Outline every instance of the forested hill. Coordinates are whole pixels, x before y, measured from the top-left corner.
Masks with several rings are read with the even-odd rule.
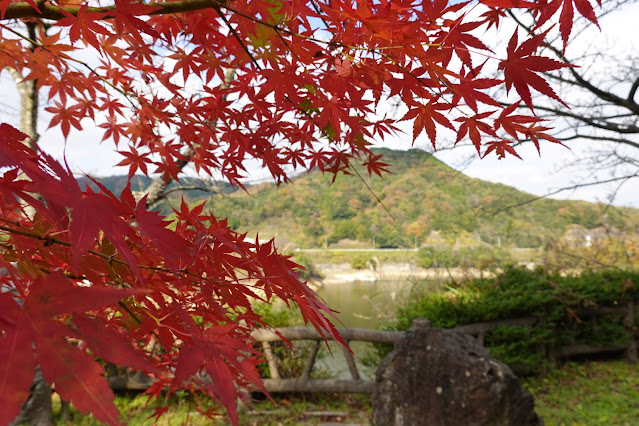
[[[174,182],[169,185],[168,190],[170,190],[169,199],[174,203],[178,202],[183,195],[187,201],[191,201],[203,199],[209,196],[209,191],[220,192],[226,194],[234,192],[234,188],[228,183],[224,182],[211,182],[199,179],[187,177],[183,177],[179,186]],[[121,175],[117,176],[113,176],[93,178],[115,195],[119,196],[122,191],[126,186],[128,180],[126,175]],[[140,192],[145,190],[150,184],[152,179],[143,175],[134,175],[131,181],[131,190],[134,192]],[[88,184],[94,190],[98,190],[97,186],[92,180],[81,176],[78,180],[82,189]],[[165,202],[159,206],[166,213],[170,212],[170,206]],[[178,191],[179,187],[189,188],[188,190]]]
[[[591,229],[603,224],[622,229],[639,222],[639,210],[610,208],[604,205],[579,201],[561,201],[545,199],[510,209],[503,208],[530,200],[533,196],[505,185],[492,183],[468,177],[454,170],[432,156],[420,150],[400,151],[380,150],[393,171],[382,179],[377,176],[369,177],[364,169],[360,173],[371,190],[355,175],[339,176],[333,184],[330,176],[324,176],[319,172],[300,175],[287,185],[262,184],[249,188],[250,196],[242,191],[209,198],[208,206],[219,217],[229,217],[232,226],[250,233],[260,230],[260,239],[276,236],[282,241],[289,241],[302,248],[321,247],[327,240],[330,245],[342,239],[360,240],[372,243],[373,237],[377,247],[410,247],[415,244],[430,243],[483,241],[494,245],[500,239],[502,244],[521,247],[537,247],[564,233],[572,223]]]
[[[289,241],[302,248],[317,247],[347,239],[360,241],[362,246],[371,246],[374,238],[377,247],[411,247],[416,244],[472,244],[479,241],[521,247],[538,247],[562,234],[574,223],[589,229],[604,225],[626,230],[639,223],[639,210],[611,208],[605,205],[578,201],[562,201],[543,199],[514,208],[506,208],[530,200],[533,196],[508,186],[470,178],[454,170],[432,156],[420,150],[400,151],[380,150],[393,173],[384,175],[383,179],[377,176],[369,177],[364,169],[359,172],[371,190],[355,175],[340,175],[333,184],[331,178],[318,172],[300,175],[290,183],[277,188],[274,184],[266,183],[248,187],[249,194],[243,191],[233,191],[229,185],[222,185],[220,194],[210,197],[207,206],[219,217],[228,217],[232,226],[252,236],[259,229],[261,240],[275,236],[282,242]],[[118,195],[126,183],[126,176],[113,176],[100,181]],[[207,196],[204,192],[171,193],[172,204],[177,204],[183,193],[190,203]],[[136,175],[131,189],[141,190],[148,185],[148,179]],[[199,181],[189,181],[183,185],[205,185]],[[165,205],[163,210],[168,214],[171,210]]]

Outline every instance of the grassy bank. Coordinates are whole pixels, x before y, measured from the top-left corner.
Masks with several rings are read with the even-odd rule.
[[[626,361],[609,361],[607,362],[569,363],[560,369],[552,371],[546,378],[525,379],[524,384],[535,397],[537,413],[543,418],[547,425],[617,425],[636,425],[639,414],[639,365],[631,364]]]
[[[348,263],[356,267],[364,268],[368,262],[372,261],[376,263],[417,263],[417,252],[408,250],[393,250],[369,249],[347,250],[331,249],[333,250],[320,250],[309,252],[303,251],[295,252],[295,258],[299,258],[308,257],[315,264],[336,263]]]
[[[625,361],[605,361],[607,362],[570,363],[542,378],[528,379],[523,382],[535,397],[537,411],[548,425],[635,425],[639,409],[639,366]],[[277,398],[277,407],[268,402],[256,403],[254,412],[242,411],[240,417],[240,425],[276,425],[317,424],[328,422],[367,425],[370,418],[370,397],[363,395],[298,395]],[[146,396],[129,396],[118,396],[116,403],[123,413],[123,418],[130,426],[154,424],[149,418],[159,404],[154,401],[145,406],[147,400]],[[190,425],[208,425],[212,423],[197,412],[191,399],[184,397],[170,401],[176,405],[156,424],[165,426]],[[90,418],[73,412],[71,420],[58,425],[98,425]],[[226,426],[230,422],[222,416],[216,424]],[[209,403],[199,407],[205,409],[213,406]],[[55,409],[59,416],[59,402]]]
[[[484,267],[488,269],[513,263],[538,263],[542,261],[543,255],[543,248],[491,248],[487,247],[475,248],[464,247],[456,249],[449,247],[440,248],[428,247],[423,247],[418,250],[412,249],[396,249],[398,250],[355,248],[344,249],[334,248],[327,250],[315,249],[311,251],[307,250],[302,250],[294,252],[295,259],[302,263],[309,262],[315,264],[336,263],[347,263],[352,265],[356,270],[380,263],[409,263],[424,267],[433,267],[430,263],[433,252],[441,253],[448,252],[448,262],[438,262],[440,267]]]

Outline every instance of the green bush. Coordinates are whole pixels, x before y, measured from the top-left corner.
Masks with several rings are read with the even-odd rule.
[[[456,267],[469,268],[475,268],[483,270],[496,268],[511,264],[512,260],[510,253],[506,250],[495,247],[464,247],[459,249],[455,249],[448,247],[441,248],[431,247],[423,247],[418,252],[418,265],[427,268],[441,267],[448,268]]]
[[[621,315],[611,315],[589,318],[578,318],[576,313],[579,309],[600,306],[618,306],[639,298],[639,272],[619,271],[585,272],[577,276],[564,276],[539,269],[532,271],[521,268],[510,267],[494,278],[472,279],[455,288],[450,288],[443,292],[412,297],[408,303],[398,309],[396,320],[384,326],[384,329],[407,330],[415,318],[428,318],[435,327],[450,328],[473,323],[530,316],[536,316],[541,319],[536,326],[529,328],[502,326],[485,334],[485,345],[498,358],[508,364],[519,374],[537,374],[544,368],[544,346],[557,346],[581,343],[598,346],[626,342],[628,338]],[[381,356],[387,349],[378,347]]]
[[[312,261],[309,255],[301,252],[295,252],[292,260],[296,263],[303,267],[305,269],[300,271],[300,279],[304,280],[308,280],[313,276],[317,277],[321,277],[322,273],[314,268]]]
[[[357,270],[366,269],[368,265],[370,259],[365,255],[363,254],[356,254],[351,260],[351,266],[352,268]]]

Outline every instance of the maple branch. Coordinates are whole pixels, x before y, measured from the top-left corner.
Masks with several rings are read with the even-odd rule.
[[[167,194],[166,189],[172,180],[166,181],[163,177],[159,177],[153,180],[145,192],[147,194],[146,207],[148,210],[152,210],[158,206],[161,201],[165,198]],[[181,172],[189,162],[194,152],[193,148],[188,148],[183,154],[184,158],[177,161],[175,165],[177,172]],[[228,88],[235,77],[236,73],[236,69],[228,69],[225,73],[225,78],[221,85],[222,90]],[[217,118],[212,127],[214,129],[217,125]],[[227,96],[225,94],[222,100],[226,100]]]
[[[338,46],[343,48],[373,52],[377,50],[367,47],[347,45],[300,34],[287,29],[277,24],[272,24],[247,14],[228,6],[229,0],[186,0],[182,1],[155,3],[149,3],[149,6],[160,8],[145,14],[149,16],[155,15],[174,14],[194,11],[212,8],[218,11],[222,8],[234,14],[266,27],[303,39],[331,46]],[[63,10],[77,17],[80,7],[60,6],[54,6],[50,4],[39,4],[40,14],[27,2],[9,3],[5,15],[0,20],[6,20],[24,18],[41,18],[53,20],[59,20],[64,18]],[[107,20],[115,17],[108,12],[118,10],[115,5],[101,7],[88,7],[85,12],[104,13],[108,14],[97,20]],[[380,50],[385,49],[401,48],[405,46],[388,46],[377,48]],[[420,44],[428,46],[439,44],[425,43]]]
[[[59,20],[65,17],[62,10],[77,17],[80,7],[62,6],[56,6],[46,3],[38,5],[40,13],[34,9],[32,5],[26,2],[20,2],[18,3],[10,3],[7,8],[3,20],[17,19],[22,18],[41,18],[53,20]],[[159,9],[152,11],[147,15],[157,15],[181,13],[211,8],[217,8],[226,6],[226,1],[218,0],[188,0],[174,2],[152,3],[148,5]],[[88,7],[86,12],[108,13],[117,9],[116,5],[101,7]],[[113,16],[106,15],[103,19],[113,18]]]
[[[181,191],[197,191],[197,190],[215,194],[219,192],[217,187],[210,186],[212,187],[207,186],[191,185],[185,186],[177,186],[173,188],[166,190],[164,193],[165,196],[171,193]]]
[[[23,142],[33,150],[37,144],[39,137],[37,130],[38,109],[39,107],[37,79],[31,80],[27,80],[16,68],[8,67],[8,71],[16,83],[21,100],[20,103],[20,127],[21,131],[30,137]],[[31,22],[26,23],[29,39],[35,39],[35,23]],[[32,51],[36,48],[37,43],[30,42],[30,50]]]
[[[72,244],[67,241],[61,240],[51,236],[21,229],[18,229],[3,225],[0,225],[0,230],[10,233],[36,239],[44,242],[48,245],[56,244],[66,247],[72,247]],[[137,268],[155,271],[169,273],[179,273],[198,277],[197,275],[193,274],[186,269],[178,269],[174,270],[169,268],[136,264]],[[117,263],[126,266],[131,266],[128,262],[119,258],[114,255],[108,255],[89,248],[88,253],[92,254],[105,260],[110,263]],[[14,224],[16,226],[23,228],[23,227],[20,223],[11,221],[0,217],[2,221]]]

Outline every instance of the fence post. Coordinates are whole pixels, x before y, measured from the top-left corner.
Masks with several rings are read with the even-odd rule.
[[[556,325],[551,328],[551,341],[549,342],[540,343],[538,349],[540,351],[544,354],[545,360],[544,364],[542,367],[542,374],[546,375],[548,373],[549,363],[551,368],[557,367],[556,343],[557,333],[557,327]],[[538,327],[542,329],[546,328],[547,324],[547,319],[543,315],[539,317],[539,323],[534,327]]]
[[[303,380],[309,380],[311,372],[313,368],[319,348],[320,343],[319,340],[315,340],[312,347],[308,357],[306,361],[304,369],[300,378]]]
[[[485,342],[486,330],[482,329],[483,330],[480,330],[477,336],[477,340],[478,342],[481,346],[485,346]]]
[[[630,346],[626,349],[625,354],[626,357],[629,362],[633,363],[637,362],[639,358],[637,337],[639,334],[635,328],[635,306],[632,301],[627,304],[627,311],[623,323],[630,338]]]
[[[269,342],[267,341],[263,341],[262,344],[269,368],[272,379],[280,379],[279,371],[278,371],[276,362],[275,357]]]
[[[411,327],[413,329],[427,329],[431,327],[431,321],[427,319],[423,318],[414,318]]]
[[[353,355],[348,347],[342,346],[342,350],[344,354],[348,368],[349,368],[352,379],[356,380],[360,380],[359,372],[358,372],[356,364]],[[347,341],[347,344],[350,344],[350,341]]]

